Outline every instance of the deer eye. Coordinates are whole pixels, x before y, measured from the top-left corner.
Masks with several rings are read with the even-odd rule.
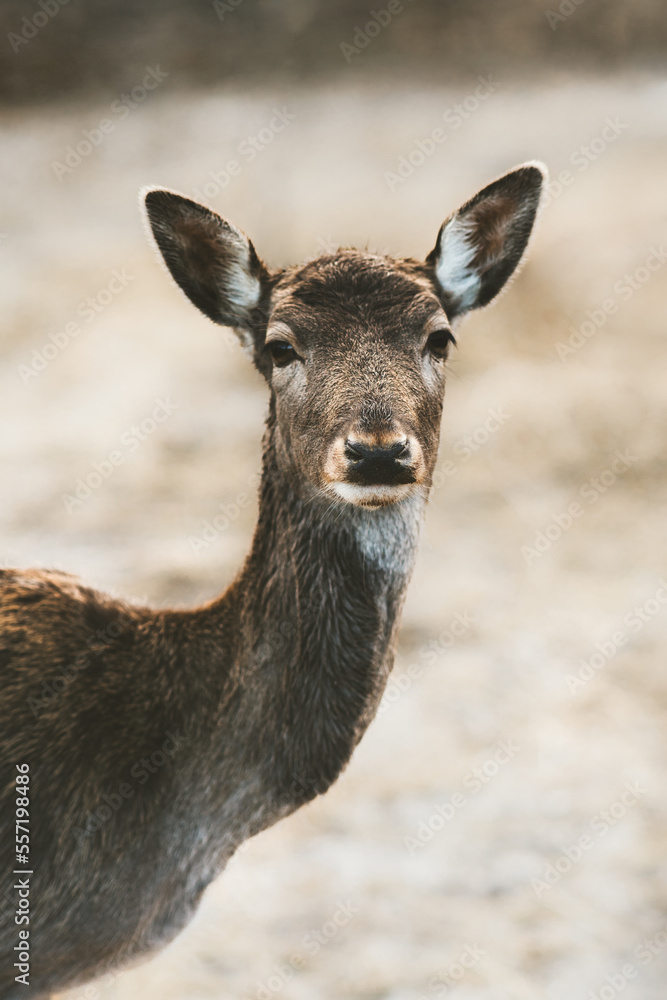
[[[292,362],[296,360],[301,360],[293,347],[287,341],[277,340],[268,341],[267,348],[276,367],[284,367]]]
[[[449,329],[442,329],[432,332],[427,340],[425,350],[436,358],[444,360],[448,354],[450,344],[457,345],[453,335]]]

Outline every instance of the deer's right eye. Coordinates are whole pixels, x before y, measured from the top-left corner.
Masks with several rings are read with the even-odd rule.
[[[276,340],[268,342],[267,347],[274,364],[278,367],[284,367],[294,361],[300,359],[293,346],[286,341]]]
[[[447,357],[450,345],[456,346],[456,342],[453,335],[449,329],[441,329],[433,332],[428,338],[426,345],[426,350],[433,356],[444,361]]]

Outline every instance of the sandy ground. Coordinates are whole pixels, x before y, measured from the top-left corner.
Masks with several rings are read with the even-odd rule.
[[[197,314],[170,284],[145,244],[136,207],[137,188],[155,182],[191,193],[209,183],[209,203],[251,234],[259,250],[272,264],[293,261],[337,242],[418,255],[429,252],[443,217],[494,175],[528,158],[544,158],[555,176],[568,170],[568,184],[544,212],[528,265],[502,301],[467,321],[451,370],[440,457],[441,485],[434,491],[405,614],[398,661],[386,701],[347,771],[327,796],[251,842],[207,894],[195,922],[154,961],[68,997],[100,996],[107,1000],[306,1000],[414,1000],[454,994],[461,1000],[663,999],[667,980],[666,721],[667,540],[664,525],[667,400],[664,310],[667,268],[660,263],[667,219],[665,79],[552,81],[551,86],[495,81],[493,94],[454,126],[454,103],[474,94],[476,82],[455,91],[335,88],[298,93],[174,93],[167,79],[124,120],[108,107],[80,106],[3,115],[1,279],[3,293],[1,483],[1,555],[6,564],[59,566],[115,593],[160,604],[193,603],[216,594],[230,581],[249,543],[256,508],[238,506],[257,468],[266,393],[230,336]],[[57,178],[52,164],[107,116],[115,126],[78,166]],[[440,126],[448,138],[392,191],[385,175]],[[275,107],[294,117],[250,162],[240,145],[269,123]],[[81,503],[65,500],[116,449],[123,460]],[[230,523],[203,547],[192,544],[224,504]],[[103,305],[113,269],[126,275],[123,290]],[[160,402],[168,401],[169,416],[136,434]],[[233,158],[242,168],[229,182],[210,180]],[[564,358],[557,351],[587,319],[594,318]],[[41,363],[51,333],[64,344]],[[100,310],[90,320],[80,303],[92,296]]]

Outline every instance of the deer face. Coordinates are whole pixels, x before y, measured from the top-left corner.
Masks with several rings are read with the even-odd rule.
[[[501,289],[521,261],[534,221],[544,176],[542,167],[531,163],[512,171],[482,190],[441,226],[436,245],[424,262],[346,250],[279,273],[268,271],[245,235],[206,208],[172,192],[152,188],[146,195],[146,210],[154,239],[174,279],[195,305],[216,322],[234,327],[271,388],[271,413],[277,460],[297,493],[373,508],[389,505],[428,490],[437,454],[447,355],[454,342],[453,327],[466,311],[487,304]]]
[[[277,447],[283,465],[294,464],[297,475],[332,499],[373,507],[395,502],[428,485],[436,456],[445,377],[446,354],[452,339],[450,321],[424,266],[353,251],[343,251],[281,275],[272,293],[263,350],[270,360],[268,375],[275,401]]]

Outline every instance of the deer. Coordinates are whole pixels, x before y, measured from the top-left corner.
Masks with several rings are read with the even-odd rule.
[[[193,609],[153,609],[105,595],[59,570],[0,570],[0,698],[3,732],[0,831],[8,896],[0,938],[0,998],[45,997],[150,957],[172,940],[190,921],[204,893],[242,843],[327,791],[343,770],[377,710],[393,661],[399,622],[438,452],[447,360],[460,319],[495,299],[523,260],[539,206],[547,168],[529,161],[491,182],[446,219],[424,261],[344,248],[295,266],[270,270],[245,234],[211,210],[177,192],[155,186],[142,190],[148,233],[164,265],[185,296],[212,322],[232,328],[269,388],[257,522],[246,563],[221,596]]]

